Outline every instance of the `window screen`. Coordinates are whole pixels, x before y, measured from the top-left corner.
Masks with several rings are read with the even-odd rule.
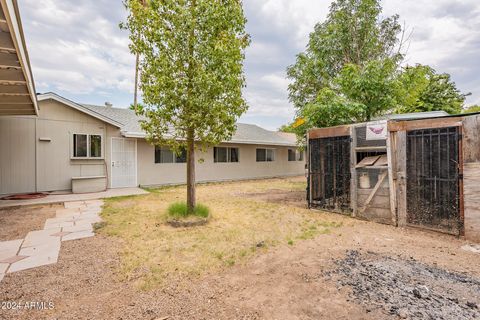
[[[256,149],[256,161],[259,162],[271,162],[275,160],[275,150],[273,149]]]
[[[85,134],[74,134],[73,137],[73,157],[88,157],[87,150],[88,150],[87,145],[88,136]]]
[[[239,156],[238,148],[218,147],[214,147],[214,162],[217,163],[234,162],[238,162],[239,160]]]
[[[295,150],[291,149],[288,149],[288,161],[296,161],[296,154]]]
[[[101,151],[101,144],[102,146],[101,136],[99,135],[90,135],[90,157],[93,157],[98,158],[102,156]]]

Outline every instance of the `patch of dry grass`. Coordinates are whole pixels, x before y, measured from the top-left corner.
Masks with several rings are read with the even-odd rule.
[[[289,205],[273,203],[246,197],[241,194],[265,192],[272,190],[299,191],[306,189],[304,179],[292,178],[252,181],[220,183],[201,185],[197,187],[198,201],[209,207],[212,217],[208,224],[200,227],[175,229],[166,224],[168,206],[172,203],[185,200],[186,190],[184,186],[153,189],[149,195],[118,198],[107,200],[102,215],[106,223],[100,230],[103,234],[120,237],[125,243],[123,254],[121,275],[130,280],[138,280],[141,287],[146,289],[160,285],[168,276],[185,277],[206,274],[238,263],[242,263],[255,254],[278,244],[291,245],[296,241],[312,238],[320,234],[329,233],[331,229],[341,225],[341,218]]]

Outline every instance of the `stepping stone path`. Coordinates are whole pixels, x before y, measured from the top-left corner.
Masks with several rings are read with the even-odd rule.
[[[66,241],[80,239],[94,236],[93,228],[92,224],[102,221],[99,215],[102,209],[103,200],[91,200],[87,201],[65,202],[64,208],[56,210],[56,218],[51,218],[46,220],[43,230],[38,230],[29,232],[24,239],[13,240],[0,242],[0,282],[5,274],[32,268],[56,263],[60,252],[61,242]]]

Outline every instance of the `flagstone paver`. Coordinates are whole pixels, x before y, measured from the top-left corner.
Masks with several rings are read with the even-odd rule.
[[[6,241],[0,242],[0,260],[2,260],[8,258],[17,254],[23,241],[23,239],[20,239],[16,240]]]
[[[29,232],[24,239],[20,239],[0,242],[0,282],[6,274],[45,265],[57,263],[61,246],[61,242],[66,241],[80,239],[94,236],[93,228],[92,224],[101,221],[99,214],[102,210],[103,200],[91,200],[89,201],[82,201],[68,202],[64,203],[64,208],[56,210],[56,218],[50,218],[45,221],[44,229]]]

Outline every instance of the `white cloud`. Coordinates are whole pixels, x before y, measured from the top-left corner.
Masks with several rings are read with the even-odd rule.
[[[51,90],[73,95],[84,101],[103,103],[104,97],[115,98],[118,104],[126,106],[131,102],[131,94],[133,90],[134,60],[128,49],[128,33],[119,29],[118,23],[126,18],[126,13],[120,1],[102,0],[24,0],[19,2],[30,56],[38,91]],[[251,107],[244,119],[272,128],[291,120],[294,114],[293,106],[289,103],[287,90],[288,82],[285,78],[285,68],[295,62],[295,55],[305,49],[309,34],[317,22],[325,20],[331,1],[294,0],[245,0],[244,5],[248,20],[247,29],[252,37],[252,45],[247,49],[245,62],[247,81],[245,95]],[[408,63],[430,64],[440,72],[449,72],[462,91],[475,93],[469,98],[468,103],[480,103],[480,68],[477,63],[480,52],[480,3],[476,0],[384,0],[384,15],[400,14],[401,19],[409,28],[414,30],[407,58]]]

